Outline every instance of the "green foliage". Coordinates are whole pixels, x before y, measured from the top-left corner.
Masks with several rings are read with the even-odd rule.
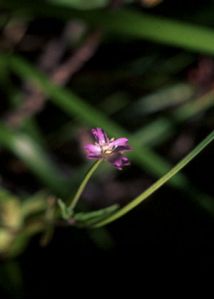
[[[82,226],[86,227],[91,226],[95,223],[99,222],[101,220],[105,219],[114,213],[114,212],[120,207],[116,204],[106,208],[95,211],[89,212],[84,212],[76,213],[74,216],[74,220],[77,225],[78,226]]]
[[[25,163],[40,179],[43,182],[53,189],[57,194],[65,195],[66,191],[65,181],[60,173],[60,171],[54,166],[52,162],[39,144],[34,142],[34,141],[30,136],[23,133],[14,132],[2,124],[0,124],[0,144],[12,152],[25,162]]]
[[[90,9],[102,7],[106,6],[108,2],[108,0],[89,0],[91,1],[85,0],[49,0],[49,2],[55,3],[59,5],[67,7],[71,7],[81,9]]]

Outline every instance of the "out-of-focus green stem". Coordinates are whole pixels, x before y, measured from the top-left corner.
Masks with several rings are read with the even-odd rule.
[[[30,136],[23,133],[12,130],[0,122],[0,146],[4,147],[13,153],[26,164],[29,168],[37,177],[54,191],[54,192],[63,197],[67,195],[69,188],[67,181],[63,176],[61,172],[58,167],[54,164],[47,154],[39,144],[34,141]]]
[[[100,159],[95,162],[86,174],[79,187],[74,197],[69,200],[68,207],[69,211],[71,212],[75,207],[79,199],[87,184],[89,180],[95,171],[101,163],[104,160]]]

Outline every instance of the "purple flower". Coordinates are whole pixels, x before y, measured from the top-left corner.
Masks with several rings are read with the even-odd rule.
[[[88,144],[84,147],[88,159],[105,159],[109,161],[113,166],[120,170],[124,167],[129,165],[130,164],[128,158],[123,156],[123,152],[132,150],[131,149],[131,148],[128,144],[128,139],[124,137],[116,139],[112,138],[113,139],[109,139],[107,135],[103,129],[99,128],[95,128],[91,130],[92,135],[94,136],[95,142],[94,144]]]

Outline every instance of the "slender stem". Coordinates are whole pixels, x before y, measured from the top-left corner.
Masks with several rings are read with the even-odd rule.
[[[88,182],[91,177],[102,161],[102,159],[101,159],[97,161],[91,166],[91,167],[86,174],[79,187],[75,195],[72,199],[70,199],[68,206],[69,211],[72,211],[76,205],[80,197]]]
[[[138,196],[128,204],[105,219],[95,224],[93,227],[100,227],[112,222],[121,217],[127,213],[138,205],[143,201],[146,199],[158,189],[165,183],[169,180],[184,167],[196,156],[210,143],[214,140],[214,131],[213,131],[197,146],[183,159],[168,172],[158,180],[150,187],[145,191]]]

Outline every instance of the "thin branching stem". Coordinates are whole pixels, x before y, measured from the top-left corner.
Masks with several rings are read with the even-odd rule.
[[[101,163],[102,161],[102,159],[101,159],[99,160],[98,160],[94,163],[86,174],[77,191],[74,197],[69,200],[68,203],[68,207],[69,211],[72,211],[75,207],[78,201],[86,186],[89,180],[95,171]]]

